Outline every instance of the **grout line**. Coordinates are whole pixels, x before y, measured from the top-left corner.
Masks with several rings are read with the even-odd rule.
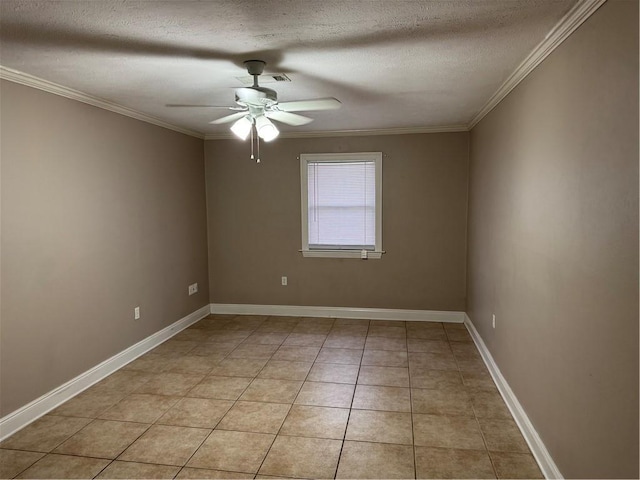
[[[408,332],[406,332],[407,350],[407,364],[408,378],[409,388],[411,420],[412,446],[413,459],[414,473],[414,479],[418,479],[417,470],[416,450],[415,439],[414,423],[413,404],[413,397],[411,377],[411,369],[409,363],[409,357]]]
[[[355,399],[355,395],[357,388],[357,383],[362,365],[362,361],[364,356],[364,347],[362,353],[358,367],[358,371],[356,377],[356,383],[354,386],[353,392],[346,423],[342,443],[338,457],[338,460],[336,464],[335,472],[333,478],[336,479],[340,463],[342,459],[342,455],[344,447],[346,440],[346,434],[348,430],[350,419],[351,414],[353,409],[353,404]],[[365,337],[365,348],[366,346],[366,340],[371,324],[370,320],[367,327],[367,334]]]
[[[273,437],[273,440],[267,451],[262,459],[254,476],[254,478],[260,475],[260,471],[273,447],[273,445],[278,437],[278,435],[282,429],[282,427],[287,420],[291,411],[293,407],[294,403],[300,394],[300,391],[304,385],[304,383],[309,375],[309,373],[310,373],[316,358],[320,355],[320,350],[322,350],[322,347],[320,347],[310,367],[304,380],[300,383],[300,387],[297,392],[291,403],[290,405],[289,403],[289,409],[287,412],[287,414],[282,421],[282,424],[280,424],[280,427]],[[267,361],[267,363],[265,363],[265,367],[263,367],[260,370],[256,376],[257,379],[258,377],[262,371],[266,366],[269,361]],[[287,335],[283,341],[283,343],[286,341],[293,332],[291,332]],[[300,323],[298,320],[298,324]],[[324,346],[324,342],[322,342],[323,344]],[[326,337],[325,340],[326,342]],[[275,351],[274,354],[275,356]],[[285,476],[287,475],[282,475]]]

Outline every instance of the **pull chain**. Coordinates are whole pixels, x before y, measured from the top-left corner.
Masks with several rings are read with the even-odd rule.
[[[254,157],[254,151],[253,153],[254,145],[254,127],[253,125],[251,126],[250,135],[251,151],[251,155],[250,157],[253,161]]]
[[[257,144],[257,158],[256,163],[260,163],[260,138],[257,134],[256,138]]]

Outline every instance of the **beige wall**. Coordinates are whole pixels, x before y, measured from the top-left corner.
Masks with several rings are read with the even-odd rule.
[[[1,308],[1,415],[5,415],[208,303],[208,292],[203,141],[34,89],[3,81],[1,85],[1,220],[2,301]],[[187,285],[198,281],[201,293],[188,298]],[[142,319],[133,321],[133,307],[141,306]]]
[[[638,2],[612,1],[606,3],[471,132],[468,273],[469,298],[467,311],[565,478],[638,477],[638,48]],[[497,316],[497,329],[491,329],[491,313]]]
[[[280,139],[273,143],[262,145],[262,163],[258,165],[249,159],[249,143],[236,140],[205,141],[209,235],[209,253],[210,295],[212,302],[221,303],[329,306],[393,308],[462,311],[465,305],[465,273],[468,133],[290,139]],[[301,254],[300,172],[298,155],[302,153],[383,151],[383,247],[386,253],[381,260],[303,258]],[[288,276],[288,286],[283,287],[280,280],[283,275]]]

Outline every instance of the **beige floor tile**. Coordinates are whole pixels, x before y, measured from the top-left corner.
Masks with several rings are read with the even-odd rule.
[[[424,413],[438,415],[457,415],[473,417],[474,413],[468,392],[462,388],[450,388],[448,389],[412,389],[412,411],[415,413]]]
[[[273,332],[290,333],[294,329],[296,325],[295,323],[287,322],[274,321],[272,322],[266,321],[256,329],[256,332],[269,332],[269,333]]]
[[[184,396],[197,384],[204,379],[204,374],[175,373],[164,372],[155,375],[147,382],[135,391],[135,393],[142,394],[148,394],[173,396]]]
[[[513,420],[493,419],[479,418],[478,421],[486,442],[487,449],[490,451],[512,452],[519,453],[530,453],[529,449],[521,433],[516,424]]]
[[[512,417],[501,395],[496,391],[475,391],[470,395],[475,413],[478,418],[488,418],[511,419]]]
[[[212,375],[205,378],[197,385],[189,391],[188,396],[192,397],[209,398],[223,400],[237,400],[251,382],[253,378],[218,376]]]
[[[49,452],[55,448],[64,441],[79,431],[89,423],[92,419],[84,418],[67,417],[47,415],[42,417],[26,427],[13,434],[12,436],[0,443],[0,448],[32,451],[41,452]]]
[[[287,436],[278,436],[270,450],[260,470],[261,474],[303,478],[333,478],[342,446],[342,441],[336,440]]]
[[[46,454],[43,453],[30,452],[15,450],[10,450],[0,449],[0,478],[4,479],[13,478],[32,465]]]
[[[359,349],[351,349],[331,348],[323,347],[316,359],[316,363],[326,363],[349,364],[359,365],[363,355],[363,350]]]
[[[406,329],[407,324],[412,322],[390,319],[392,320],[371,320],[370,322],[370,326],[395,327],[402,327]]]
[[[487,367],[484,362],[481,358],[460,358],[456,357],[458,367],[461,371],[480,372],[488,372]]]
[[[406,412],[411,412],[410,393],[410,388],[377,386],[357,385],[353,402],[353,409],[359,409]]]
[[[324,343],[323,347],[334,348],[364,349],[366,338],[367,337],[361,336],[331,335],[329,335]]]
[[[464,385],[469,388],[479,390],[488,390],[495,391],[496,387],[490,374],[486,372],[477,372],[461,371],[461,374]]]
[[[172,337],[173,340],[182,341],[205,342],[208,337],[208,332],[204,329],[186,329]]]
[[[187,354],[197,346],[199,345],[199,342],[169,339],[157,347],[153,349],[150,353],[159,354]]]
[[[274,476],[270,475],[261,475],[259,474],[254,477],[257,480],[263,479],[264,480],[300,480],[295,477]]]
[[[99,416],[100,419],[115,420],[144,423],[152,423],[162,416],[165,412],[179,401],[180,397],[143,394],[131,394]]]
[[[280,431],[280,435],[286,435],[323,438],[336,439],[343,440],[349,416],[349,409],[345,408],[322,407],[298,405],[293,405]]]
[[[213,356],[218,356],[225,357],[239,345],[240,341],[236,342],[228,343],[217,343],[211,342],[198,344],[194,349],[189,352],[190,355]]]
[[[171,426],[154,425],[120,455],[118,460],[171,465],[183,466],[208,436],[211,430],[205,429]]]
[[[461,374],[457,371],[449,370],[430,370],[422,368],[410,369],[410,377],[411,387],[416,388],[444,388],[450,388],[461,387],[463,386]]]
[[[446,370],[458,371],[458,366],[452,353],[442,354],[444,353],[409,353],[409,364],[410,368],[415,369]]]
[[[205,398],[183,398],[163,415],[156,423],[160,424],[178,426],[213,429],[233,405],[233,401]]]
[[[220,430],[227,430],[262,433],[277,433],[289,411],[291,405],[287,404],[238,401],[224,417],[216,428]]]
[[[259,332],[254,332],[248,337],[244,340],[243,344],[264,344],[281,345],[289,335],[288,333],[276,332],[269,333]]]
[[[245,338],[256,330],[257,326],[251,324],[237,323],[233,321],[228,323],[219,330],[223,332],[234,333],[241,333],[246,334]]]
[[[102,413],[123,399],[127,395],[124,393],[111,393],[98,391],[89,389],[67,401],[53,411],[52,415],[70,416],[90,418],[95,418]]]
[[[369,328],[367,324],[350,324],[346,325],[341,323],[336,322],[328,335],[357,336],[366,336]]]
[[[246,377],[255,377],[267,363],[268,359],[249,359],[227,358],[214,367],[210,374],[210,375],[223,376]]]
[[[263,323],[269,317],[266,315],[237,315],[232,318],[231,323],[235,324],[255,327]]]
[[[297,326],[308,324],[317,325],[327,326],[331,326],[335,323],[336,319],[328,317],[310,317],[304,316],[306,317],[299,317],[299,322]]]
[[[175,353],[167,354],[158,354],[150,352],[139,357],[122,368],[122,371],[137,371],[151,373],[159,373],[167,371],[172,359],[179,355]]]
[[[359,365],[316,363],[312,368],[307,378],[307,381],[320,382],[338,383],[355,384],[358,377]]]
[[[351,325],[360,326],[369,326],[370,320],[365,319],[347,318],[336,318],[333,326],[347,326]]]
[[[349,440],[382,443],[413,445],[412,424],[411,413],[362,410],[352,410],[350,416],[345,439]]]
[[[407,341],[407,348],[409,352],[424,353],[452,353],[451,348],[449,342],[445,341],[437,340],[430,340],[415,338],[409,338]]]
[[[495,452],[491,452],[490,455],[496,470],[498,478],[505,479],[540,479],[544,478],[534,458],[531,454],[519,453]]]
[[[362,359],[362,365],[379,366],[402,367],[408,367],[407,352],[405,351],[396,351],[374,350],[365,350]]]
[[[363,385],[388,386],[403,387],[409,387],[409,372],[407,367],[393,367],[375,366],[363,365],[360,369],[357,382]]]
[[[316,358],[320,350],[320,347],[310,346],[284,346],[283,344],[273,356],[273,360],[284,361],[290,361],[313,362]]]
[[[253,479],[255,475],[251,474],[234,472],[227,472],[218,470],[214,470],[197,468],[183,467],[179,474],[174,478],[179,479]]]
[[[384,337],[368,336],[366,340],[365,346],[365,350],[373,350],[398,351],[407,352],[407,343],[406,338],[390,338]]]
[[[375,478],[394,479],[401,479],[414,478],[414,458],[412,446],[345,441],[339,463],[336,478],[343,479],[371,479]]]
[[[254,380],[244,392],[240,399],[244,401],[269,402],[280,403],[292,403],[298,393],[303,382],[301,381],[296,381],[272,379],[263,379],[259,378]]]
[[[321,347],[325,341],[328,336],[324,334],[304,333],[294,333],[296,332],[290,334],[283,343],[283,345],[288,346],[302,346]]]
[[[459,359],[465,358],[470,359],[476,358],[480,359],[481,357],[479,352],[474,343],[458,342],[450,342],[450,346],[456,358]]]
[[[151,379],[154,375],[147,372],[133,371],[129,371],[121,369],[96,384],[87,390],[85,392],[118,393],[129,394]]]
[[[171,360],[166,372],[177,373],[198,374],[203,375],[208,374],[219,362],[225,358],[225,355],[197,355],[185,354]]]
[[[208,338],[208,342],[212,342],[220,344],[230,345],[234,345],[234,348],[242,342],[249,336],[251,335],[252,331],[233,331],[223,330],[210,333]]]
[[[235,472],[256,473],[273,442],[275,435],[268,434],[215,430],[198,450],[187,464],[188,467],[204,468],[218,470]]]
[[[446,334],[450,342],[472,342],[472,339],[469,333],[466,329],[448,329],[445,327]]]
[[[313,364],[312,362],[297,362],[287,361],[269,360],[262,370],[258,373],[258,378],[265,378],[285,380],[304,380],[307,376]]]
[[[173,479],[181,468],[177,466],[158,465],[132,462],[114,461],[105,468],[96,478],[101,479]]]
[[[267,344],[250,344],[242,343],[228,355],[227,359],[235,359],[239,358],[252,359],[264,359],[268,360],[276,351],[279,347],[279,345]]]
[[[375,323],[371,323],[369,327],[368,334],[369,337],[376,337],[397,338],[406,339],[406,329],[404,325],[382,325]]]
[[[410,339],[414,338],[421,339],[430,340],[449,341],[444,330],[441,325],[437,327],[423,328],[412,328],[414,329],[407,328],[407,338]]]
[[[48,454],[30,467],[20,474],[17,478],[34,479],[82,479],[95,477],[102,469],[109,464],[110,460],[63,455],[52,454]]]
[[[443,322],[443,327],[444,325],[445,330],[450,331],[454,330],[452,331],[459,330],[466,331],[466,327],[464,323],[456,322]]]
[[[443,479],[491,479],[495,478],[495,474],[491,462],[486,451],[476,450],[447,449],[441,448],[423,447],[415,446],[416,472],[416,478],[421,478],[430,479],[434,478]]]
[[[293,329],[292,333],[318,334],[319,335],[327,335],[330,331],[332,327],[333,319],[329,319],[332,323],[324,324],[316,324],[304,321],[302,321]]]
[[[415,445],[422,446],[465,449],[484,450],[485,448],[484,442],[475,418],[471,418],[459,416],[451,416],[453,417],[425,414],[413,414],[414,440]]]
[[[295,400],[295,404],[331,407],[336,407],[349,408],[353,397],[354,385],[346,384],[311,382],[305,382],[300,392]]]
[[[52,453],[101,458],[114,459],[119,455],[142,434],[150,427],[146,424],[101,420],[95,420],[56,448]]]

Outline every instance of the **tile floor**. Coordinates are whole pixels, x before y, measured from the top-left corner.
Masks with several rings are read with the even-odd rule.
[[[465,327],[461,324],[284,317],[214,315],[204,319],[72,399],[0,444],[0,478],[405,478],[542,478],[540,471],[490,377]]]

